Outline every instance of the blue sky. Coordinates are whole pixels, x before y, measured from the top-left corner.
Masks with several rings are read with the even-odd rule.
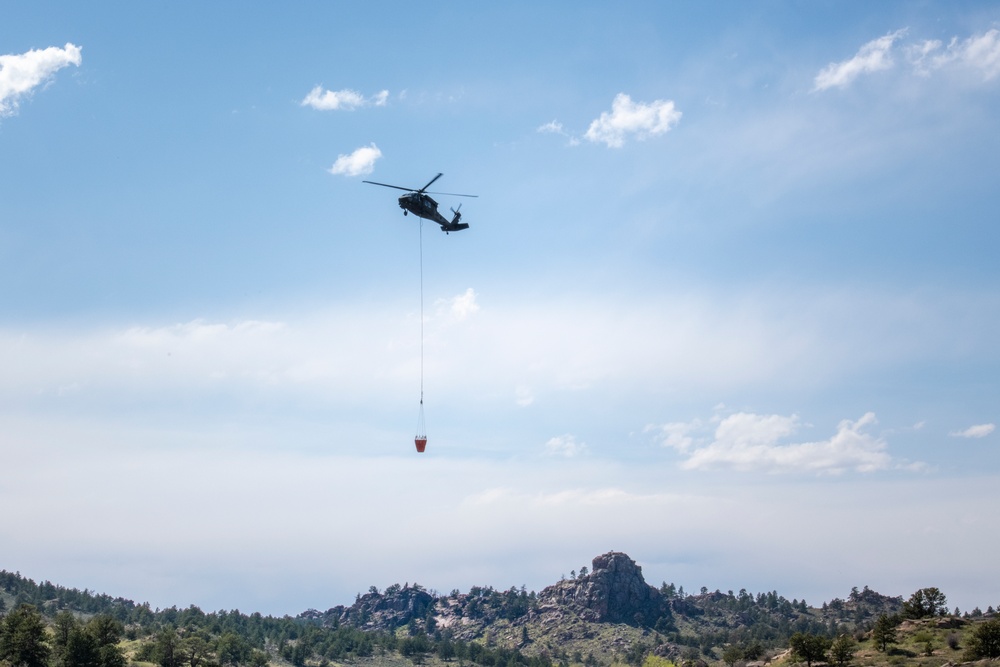
[[[779,593],[818,604],[865,584],[893,596],[936,585],[962,610],[1000,604],[993,558],[1000,544],[999,417],[1000,8],[989,2],[777,3],[429,3],[305,3],[249,9],[244,3],[14,3],[3,6],[0,46],[0,506],[0,568],[153,603],[290,613],[351,602],[356,592],[410,580],[444,592],[476,585],[544,587],[610,549],[637,559],[650,583]],[[440,171],[439,190],[480,195],[461,202],[470,230],[447,236],[400,213],[394,191],[361,183],[365,179],[419,188]],[[426,454],[413,451],[420,385],[420,249],[423,245]]]

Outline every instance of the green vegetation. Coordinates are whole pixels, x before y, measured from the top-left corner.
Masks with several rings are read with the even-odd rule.
[[[46,631],[43,619],[33,605],[20,605],[4,617],[0,627],[0,658],[14,667],[46,667],[51,650],[46,641]]]
[[[850,664],[852,660],[857,647],[857,642],[849,635],[845,634],[841,634],[831,643],[830,650],[830,655],[831,661],[841,667]]]
[[[411,623],[399,632],[368,631],[337,622],[323,626],[314,613],[294,618],[243,614],[238,611],[205,612],[195,606],[152,610],[149,605],[33,581],[5,571],[0,572],[0,601],[13,598],[13,610],[4,616],[0,625],[0,660],[8,667],[125,667],[129,664],[169,667],[263,667],[268,664],[326,667],[336,662],[363,662],[374,657],[400,656],[405,664],[421,664],[432,658],[491,667],[553,667],[547,656],[527,656],[518,649],[457,640],[445,632],[435,630],[432,623]],[[482,606],[506,616],[516,615],[525,598],[519,593],[494,596],[484,592]]]
[[[815,662],[825,661],[827,652],[831,645],[831,641],[827,638],[823,636],[804,633],[796,633],[789,640],[789,644],[795,656],[806,662],[809,667]]]
[[[800,600],[788,600],[774,592],[753,594],[714,591],[688,596],[681,587],[665,583],[658,589],[664,603],[659,613],[638,615],[631,623],[598,623],[570,605],[553,608],[551,592],[539,594],[515,587],[501,592],[485,586],[440,597],[417,585],[391,586],[381,593],[373,587],[350,606],[280,618],[232,611],[205,612],[197,607],[156,609],[127,600],[33,581],[0,570],[0,667],[340,667],[347,664],[364,667],[680,667],[705,664],[738,667],[752,661],[771,660],[773,665],[822,663],[864,667],[902,664],[939,667],[946,662],[1000,658],[1000,622],[992,608],[962,616],[948,613],[943,593],[933,587],[918,590],[906,601],[855,588],[846,600],[835,599],[817,609]],[[588,576],[582,567],[576,580]]]
[[[909,600],[903,603],[902,613],[905,618],[914,619],[947,615],[948,611],[946,597],[937,587],[921,589],[913,593]]]
[[[900,620],[898,616],[882,614],[878,618],[872,631],[872,641],[878,650],[884,652],[888,651],[890,646],[897,642],[897,637],[896,633]]]
[[[981,624],[972,632],[965,658],[971,660],[1000,658],[1000,619],[994,619]]]

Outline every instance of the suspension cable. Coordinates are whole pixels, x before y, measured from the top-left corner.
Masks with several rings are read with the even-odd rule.
[[[420,404],[423,405],[424,387],[424,300],[423,277],[422,246],[422,233],[423,221],[421,218],[419,226],[420,282],[420,351],[421,355],[420,372]]]

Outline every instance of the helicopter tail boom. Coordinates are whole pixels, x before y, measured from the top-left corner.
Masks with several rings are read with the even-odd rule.
[[[453,231],[460,231],[468,228],[470,226],[466,223],[461,223],[460,221],[462,216],[460,212],[461,204],[458,209],[451,209],[454,215],[451,221],[447,223],[440,223],[442,231],[449,233]]]

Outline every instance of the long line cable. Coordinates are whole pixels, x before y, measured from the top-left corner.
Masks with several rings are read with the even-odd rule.
[[[424,375],[424,300],[423,277],[422,248],[422,234],[423,220],[421,219],[419,227],[420,287],[420,306],[421,362],[420,393],[421,399],[421,404],[423,403],[424,383],[423,385]]]
[[[424,411],[423,405],[424,393],[424,299],[423,276],[422,247],[422,233],[423,221],[421,218],[418,231],[419,245],[420,289],[420,405],[418,429],[418,435],[425,436]]]

